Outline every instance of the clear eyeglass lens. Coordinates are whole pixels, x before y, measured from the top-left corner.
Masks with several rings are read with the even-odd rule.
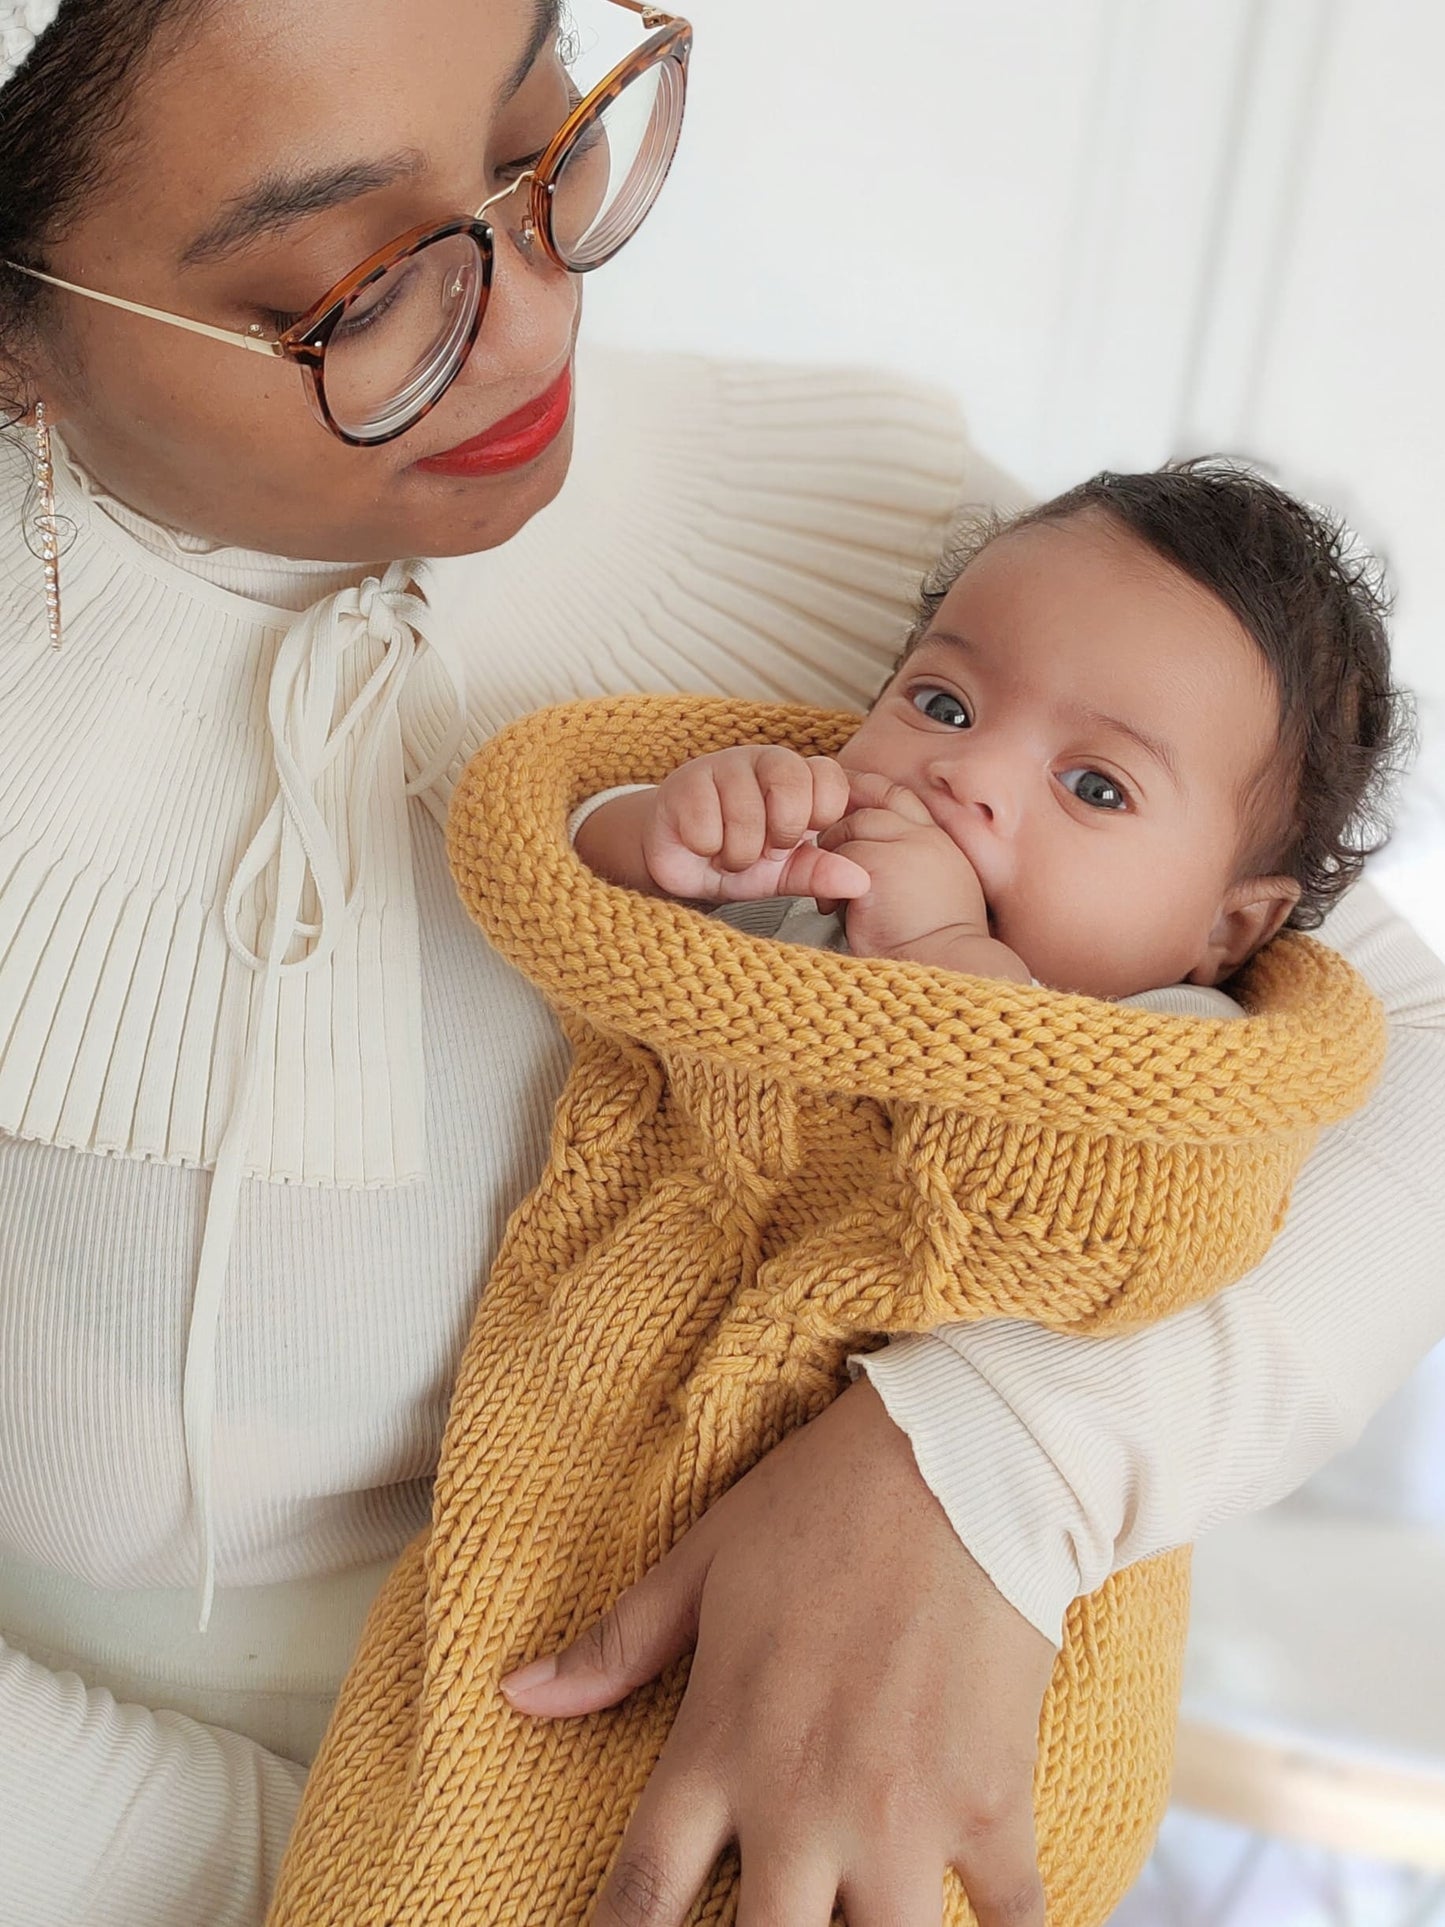
[[[683,70],[676,60],[668,57],[642,72],[584,129],[556,175],[551,211],[553,239],[559,253],[572,272],[584,272],[605,262],[634,234],[655,201],[668,172],[681,129],[684,94]]]
[[[327,404],[337,425],[349,434],[380,440],[415,421],[444,391],[464,361],[483,294],[484,279],[481,252],[468,234],[445,236],[408,257],[355,295],[329,338],[325,353],[324,381]]]

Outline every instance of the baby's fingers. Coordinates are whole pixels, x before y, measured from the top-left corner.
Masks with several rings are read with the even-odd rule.
[[[841,851],[854,844],[890,844],[910,841],[916,837],[920,824],[891,807],[856,808],[821,834],[818,839],[819,847],[827,851]],[[932,820],[924,812],[925,821],[931,826]]]
[[[787,748],[769,747],[757,753],[756,773],[766,812],[766,849],[775,852],[790,850],[805,837],[835,821],[848,808],[848,780],[842,768],[830,758],[818,756],[807,759]]]
[[[841,901],[857,899],[867,894],[872,880],[861,864],[843,855],[822,849],[812,841],[797,846],[786,862],[779,881],[777,894],[789,896],[811,896],[820,900],[820,909],[831,910]]]
[[[774,752],[741,748],[722,752],[711,759],[711,771],[720,807],[722,834],[716,857],[719,869],[733,874],[746,870],[760,859],[769,843],[769,816],[765,762]]]
[[[880,809],[893,811],[915,825],[930,824],[933,820],[925,805],[913,791],[876,772],[854,771],[849,773],[849,811],[853,813],[868,809]]]
[[[819,755],[809,758],[807,766],[812,777],[812,812],[806,829],[814,832],[826,829],[846,814],[850,804],[850,779],[846,770],[833,758]]]
[[[674,839],[680,848],[702,858],[715,858],[723,846],[724,816],[714,766],[715,758],[701,757],[679,767],[662,782],[657,789],[654,828],[666,839]]]

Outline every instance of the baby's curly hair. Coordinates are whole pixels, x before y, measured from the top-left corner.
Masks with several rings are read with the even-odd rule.
[[[1391,679],[1388,628],[1391,600],[1382,564],[1358,545],[1341,520],[1298,500],[1240,461],[1202,456],[1141,473],[1103,472],[1051,500],[1011,517],[986,516],[966,526],[925,582],[904,656],[921,640],[953,583],[990,542],[1022,528],[1092,513],[1108,517],[1219,598],[1256,642],[1269,666],[1280,700],[1276,754],[1263,777],[1246,874],[1290,875],[1300,886],[1300,898],[1288,921],[1293,928],[1314,929],[1387,839],[1392,791],[1414,748],[1414,705]]]

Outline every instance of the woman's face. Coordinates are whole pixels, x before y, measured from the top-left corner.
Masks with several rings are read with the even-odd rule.
[[[122,163],[51,254],[47,267],[75,283],[241,332],[260,322],[268,334],[306,309],[367,255],[417,224],[470,214],[532,162],[566,116],[571,96],[558,51],[553,0],[216,0],[174,53],[149,65],[133,100]],[[571,453],[571,423],[527,465],[473,479],[435,474],[417,464],[479,435],[550,389],[569,366],[579,317],[579,283],[535,252],[519,252],[508,226],[526,191],[500,206],[492,294],[471,360],[431,413],[400,439],[372,449],[347,447],[314,421],[297,368],[56,291],[52,338],[28,373],[78,460],[102,488],[161,523],[224,542],[294,556],[363,561],[475,551],[504,542],[559,491]]]

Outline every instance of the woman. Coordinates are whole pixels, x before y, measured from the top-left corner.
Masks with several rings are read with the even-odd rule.
[[[634,228],[666,168],[687,36],[648,14],[641,116],[575,121],[549,1],[0,0],[0,371],[41,469],[7,463],[0,510],[0,1290],[5,1458],[0,1499],[0,1893],[26,1927],[258,1921],[327,1701],[377,1573],[424,1518],[451,1366],[502,1222],[540,1162],[564,1055],[549,1019],[464,922],[446,878],[438,826],[460,762],[497,723],[542,701],[604,688],[687,686],[861,703],[878,683],[914,580],[960,502],[995,489],[940,403],[884,384],[621,358],[573,373],[580,282]],[[1043,1923],[1029,1803],[1035,1729],[1063,1609],[1108,1571],[1288,1489],[1349,1436],[1437,1334],[1445,975],[1365,891],[1332,933],[1382,990],[1395,1022],[1391,1072],[1371,1108],[1320,1148],[1268,1265],[1221,1301],[1140,1338],[1092,1346],[1010,1327],[922,1335],[880,1356],[827,1414],[765,1461],[589,1636],[513,1694],[531,1712],[561,1716],[612,1702],[695,1642],[689,1697],[596,1913],[609,1927],[672,1927],[725,1839],[742,1844],[742,1919],[822,1924],[839,1893],[854,1924],[936,1921],[943,1865],[961,1868],[982,1927]],[[196,1575],[216,1594],[208,1632],[195,1631]]]

